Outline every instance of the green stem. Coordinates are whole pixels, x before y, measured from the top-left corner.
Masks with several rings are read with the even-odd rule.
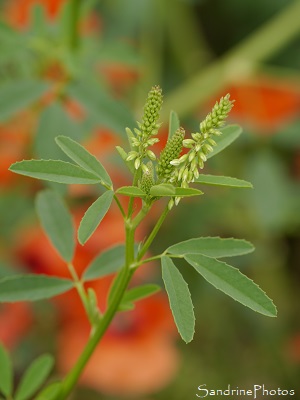
[[[70,0],[71,2],[70,7],[70,23],[69,28],[70,26],[69,37],[69,41],[70,47],[73,51],[77,49],[79,45],[79,35],[78,28],[80,13],[81,0]]]
[[[57,399],[61,400],[66,399],[76,384],[83,370],[94,351],[110,324],[118,309],[124,294],[134,272],[130,267],[134,260],[134,236],[135,230],[130,225],[126,225],[126,263],[124,268],[119,273],[121,276],[118,286],[111,299],[110,304],[102,319],[94,325],[94,329],[92,334],[77,362],[73,368],[66,377],[62,383],[62,388]]]
[[[68,268],[71,275],[74,281],[75,287],[79,295],[85,310],[88,318],[92,326],[94,325],[95,321],[95,315],[96,315],[94,311],[96,311],[91,308],[91,305],[83,284],[81,280],[80,280],[76,271],[72,263],[68,263]]]
[[[116,202],[120,210],[123,217],[124,219],[126,216],[125,212],[117,196],[114,194],[114,199]]]
[[[169,212],[168,204],[158,220],[152,231],[145,242],[139,253],[137,257],[137,259],[139,262],[150,246],[158,232],[165,219]]]
[[[184,258],[184,256],[183,255],[179,255],[167,254],[167,251],[165,251],[165,252],[158,255],[147,258],[140,261],[134,264],[134,267],[135,269],[142,265],[150,262],[153,261],[160,259],[162,257],[167,255],[170,258]]]
[[[161,115],[162,121],[168,121],[170,110],[175,109],[178,114],[182,117],[187,115],[214,94],[218,93],[222,89],[227,85],[235,80],[251,76],[256,70],[261,62],[268,59],[276,53],[295,37],[299,34],[300,30],[299,18],[300,12],[300,1],[296,0],[288,6],[281,12],[270,20],[222,57],[210,65],[164,98],[164,108]]]
[[[134,197],[130,197],[129,201],[128,210],[128,218],[130,218],[133,212],[133,209]],[[138,181],[138,171],[136,170],[134,174],[132,186],[136,186]]]
[[[152,204],[149,205],[143,204],[143,206],[139,213],[136,216],[132,221],[132,225],[133,229],[136,229],[137,227],[145,217],[148,213],[149,212],[152,205]]]

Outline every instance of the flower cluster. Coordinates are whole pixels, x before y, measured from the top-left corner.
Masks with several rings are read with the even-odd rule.
[[[185,131],[181,126],[168,141],[165,147],[162,151],[159,158],[157,168],[157,175],[161,181],[166,182],[170,179],[175,168],[171,163],[172,160],[177,159],[180,155],[182,151],[183,145],[183,140],[185,135]]]
[[[152,161],[148,162],[146,166],[148,168],[143,171],[143,173],[142,178],[140,184],[140,188],[148,195],[150,195],[150,191],[151,187],[155,184],[154,178],[153,167]]]
[[[155,154],[150,150],[148,148],[159,141],[159,139],[152,137],[157,134],[160,124],[158,123],[159,115],[162,105],[162,91],[159,86],[155,86],[150,90],[144,109],[144,114],[142,118],[142,123],[137,123],[139,129],[134,129],[135,135],[133,133],[128,127],[127,132],[130,138],[132,147],[138,148],[129,152],[126,161],[136,160],[134,162],[135,169],[138,170],[141,165],[145,172],[147,169],[146,165],[142,163],[143,159],[147,157],[151,160],[155,160],[156,158]]]
[[[220,136],[222,132],[218,129],[223,126],[233,105],[233,101],[230,100],[230,96],[228,93],[226,96],[221,98],[219,102],[217,102],[213,108],[211,113],[208,114],[204,121],[200,123],[200,132],[195,133],[191,133],[192,139],[183,139],[183,146],[190,149],[188,152],[179,158],[174,159],[169,163],[177,168],[173,169],[173,173],[169,181],[182,187],[188,187],[188,184],[199,177],[199,169],[203,169],[204,163],[207,159],[207,155],[213,151],[213,146],[217,145],[213,137],[215,135]]]

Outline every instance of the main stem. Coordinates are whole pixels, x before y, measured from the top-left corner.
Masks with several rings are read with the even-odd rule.
[[[131,268],[134,263],[134,244],[135,230],[139,224],[146,215],[149,208],[145,207],[141,211],[135,219],[134,224],[132,219],[127,217],[125,220],[126,244],[126,259],[124,268],[120,271],[116,280],[119,276],[118,288],[113,295],[107,310],[101,320],[94,326],[94,330],[88,342],[76,364],[66,377],[62,383],[62,388],[56,400],[61,400],[66,399],[73,389],[92,354],[109,326],[117,311],[122,300],[124,294],[134,272],[134,268]],[[132,203],[129,210],[130,215],[132,212]]]
[[[103,317],[95,327],[95,329],[87,344],[77,362],[73,368],[62,383],[62,389],[57,399],[61,400],[66,399],[73,389],[87,363],[94,351],[110,324],[117,311],[125,291],[131,279],[134,270],[129,268],[133,261],[134,253],[134,232],[130,229],[126,229],[126,263],[124,268],[119,273],[123,275],[118,288],[114,295],[108,308]]]

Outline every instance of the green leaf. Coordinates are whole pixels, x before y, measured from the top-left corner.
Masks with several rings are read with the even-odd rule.
[[[170,139],[176,131],[176,130],[180,128],[180,123],[179,118],[176,112],[172,110],[170,112],[169,122],[169,126],[168,139]]]
[[[100,179],[95,175],[73,164],[66,162],[58,160],[24,160],[24,161],[13,163],[9,169],[13,172],[30,177],[54,182],[70,184],[93,184],[100,183]]]
[[[79,242],[83,245],[90,237],[96,229],[106,214],[109,209],[114,195],[114,191],[107,191],[97,199],[88,209],[81,220],[80,225],[78,231],[78,238]]]
[[[48,89],[48,85],[41,81],[33,80],[16,80],[4,83],[0,87],[0,121],[4,121],[8,119],[13,115],[19,111],[30,106],[34,102],[40,98],[46,91]]]
[[[85,109],[91,119],[98,125],[107,127],[124,137],[124,126],[134,126],[135,122],[133,116],[127,107],[119,100],[113,99],[102,87],[89,84],[91,83],[84,82],[74,83],[68,86],[68,91],[69,95],[77,100]]]
[[[59,382],[54,382],[42,390],[35,399],[36,400],[55,400],[57,397],[62,387],[62,384]]]
[[[169,299],[170,305],[177,328],[183,340],[187,343],[193,339],[195,323],[195,319],[192,302],[188,286],[180,273],[170,258],[163,256],[162,259],[162,276]]]
[[[73,283],[71,280],[43,275],[29,274],[24,275],[20,275],[4,278],[0,280],[0,302],[34,301],[53,297],[63,293],[73,288]]]
[[[46,159],[58,159],[64,161],[69,161],[67,157],[57,145],[54,140],[59,134],[63,134],[74,139],[79,139],[82,134],[82,129],[78,122],[73,121],[59,103],[53,103],[44,109],[40,115],[34,142],[35,155],[39,158]]]
[[[201,237],[199,238],[195,238],[184,241],[171,246],[166,250],[169,253],[178,255],[195,254],[201,254],[210,257],[217,258],[238,256],[246,254],[254,251],[254,247],[251,243],[244,240],[230,238],[210,237]]]
[[[250,279],[241,273],[238,269],[228,265],[227,264],[216,259],[197,254],[189,254],[184,257],[188,263],[192,265],[198,273],[200,273],[207,281],[220,290],[237,301],[257,312],[270,317],[275,317],[277,313],[276,308],[270,298]]]
[[[16,394],[14,398],[16,400],[26,400],[30,398],[43,384],[49,375],[53,367],[54,363],[53,357],[49,355],[45,354],[36,359],[28,368],[25,372],[17,389]]]
[[[175,188],[173,185],[169,184],[158,184],[160,185],[155,185],[151,187],[150,191],[150,195],[153,196],[157,196],[161,197],[168,196],[175,196]]]
[[[191,188],[183,188],[175,187],[171,184],[163,183],[164,184],[155,185],[151,187],[150,191],[150,195],[154,197],[167,197],[174,196],[187,197],[204,194],[203,193],[203,192],[197,189]]]
[[[2,344],[0,342],[0,372],[1,370],[0,377],[0,392],[1,392],[7,397],[11,397],[12,392],[13,378],[13,374],[11,361],[8,353]]]
[[[207,155],[207,158],[210,158],[217,154],[223,150],[239,137],[242,132],[242,128],[240,126],[236,125],[229,125],[219,130],[223,131],[222,132],[222,135],[218,136],[214,136],[214,140],[218,143],[215,147],[214,145],[213,151]]]
[[[230,187],[245,188],[253,188],[252,184],[249,182],[235,178],[225,176],[221,176],[209,175],[201,174],[195,181],[195,183],[199,183],[207,185],[224,186]]]
[[[126,186],[119,188],[116,192],[116,193],[132,197],[140,197],[142,198],[146,196],[146,194],[139,188],[135,186]]]
[[[105,169],[95,156],[90,153],[82,146],[77,142],[66,136],[58,136],[55,140],[58,145],[64,152],[66,154],[81,167],[99,177],[104,185],[106,185],[110,188],[112,188],[112,182],[108,174]]]
[[[120,270],[124,264],[125,256],[125,245],[116,245],[104,251],[94,259],[85,271],[83,275],[83,280],[88,281],[96,279],[116,272]]]
[[[176,187],[175,190],[175,196],[185,197],[189,197],[193,196],[202,195],[203,193],[203,192],[197,189],[191,188],[184,188]]]
[[[123,302],[125,303],[134,302],[139,300],[150,296],[157,292],[161,289],[160,286],[153,284],[146,284],[138,287],[136,287],[127,291],[124,295],[122,300],[122,304]]]
[[[135,304],[130,302],[121,302],[118,308],[118,311],[124,312],[125,311],[131,311],[135,308]]]
[[[71,262],[73,258],[75,249],[74,230],[72,218],[66,206],[60,196],[52,190],[48,189],[37,194],[36,201],[36,209],[43,228],[51,242],[63,259],[67,262]]]

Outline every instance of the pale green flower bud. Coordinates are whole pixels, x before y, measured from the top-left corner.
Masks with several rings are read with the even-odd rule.
[[[195,158],[196,154],[196,152],[195,151],[191,151],[188,158],[189,162],[190,162]]]
[[[185,148],[192,148],[195,143],[195,140],[191,139],[184,139],[182,143]]]
[[[184,182],[188,180],[187,179],[189,175],[189,171],[187,167],[184,169],[184,171],[182,175],[182,179]]]
[[[136,170],[140,167],[141,162],[140,158],[136,158],[134,165]]]
[[[171,210],[173,208],[174,204],[174,200],[172,197],[169,201],[168,205],[168,209]]]
[[[126,160],[126,161],[130,161],[136,158],[137,156],[138,158],[138,153],[135,151],[130,151],[128,154],[128,156]]]
[[[147,150],[146,154],[149,158],[151,160],[155,160],[156,159],[156,155],[151,150]]]
[[[199,152],[199,156],[204,162],[207,161],[207,158],[203,152]]]
[[[175,197],[175,205],[177,206],[179,203],[181,199],[181,197]]]
[[[175,159],[175,160],[170,161],[170,164],[174,166],[177,166],[181,164],[180,160],[179,159]]]
[[[207,139],[207,140],[210,145],[214,146],[218,143],[214,142],[216,141],[210,138]]]

